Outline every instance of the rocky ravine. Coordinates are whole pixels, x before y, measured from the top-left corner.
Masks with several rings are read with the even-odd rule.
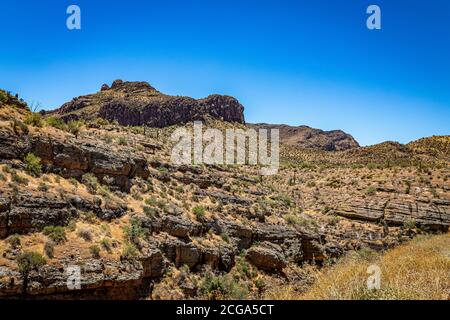
[[[363,167],[303,165],[285,164],[276,176],[260,178],[257,168],[250,166],[175,166],[171,164],[165,129],[128,128],[115,124],[87,123],[77,137],[63,130],[33,121],[25,126],[30,113],[22,107],[1,105],[0,111],[0,297],[38,299],[89,299],[184,298],[205,296],[210,287],[205,284],[210,276],[221,282],[229,273],[239,277],[239,285],[245,285],[250,297],[259,297],[261,280],[267,281],[266,288],[270,289],[271,283],[296,285],[300,276],[291,277],[291,272],[303,264],[330,262],[347,251],[368,248],[383,250],[397,245],[420,233],[447,231],[450,223],[449,167]],[[20,269],[19,258],[25,251],[45,255],[46,263],[25,272]],[[67,269],[73,265],[81,268],[81,290],[70,290],[67,286]],[[42,173],[35,174],[30,168],[29,153],[39,157]]]

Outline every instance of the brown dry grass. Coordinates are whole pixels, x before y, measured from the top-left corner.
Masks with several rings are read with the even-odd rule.
[[[450,233],[442,235],[436,236],[423,236],[415,239],[408,243],[388,251],[382,255],[371,253],[367,251],[349,254],[332,267],[325,269],[317,274],[315,283],[306,294],[296,293],[295,288],[291,286],[281,288],[276,294],[265,298],[274,298],[286,300],[425,300],[450,300]],[[378,265],[381,270],[381,289],[372,291],[367,289],[366,281],[369,276],[366,269],[371,265]]]

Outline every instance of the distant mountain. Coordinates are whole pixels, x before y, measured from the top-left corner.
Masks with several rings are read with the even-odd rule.
[[[359,146],[358,142],[350,135],[340,130],[326,131],[305,126],[298,126],[278,125],[262,123],[258,124],[254,124],[248,125],[254,128],[273,129],[280,129],[280,139],[283,144],[292,146],[296,146],[308,149],[317,149],[327,151],[339,151],[351,149],[360,147]]]
[[[65,120],[71,120],[80,119],[89,120],[97,118],[101,118],[111,121],[116,121],[120,124],[134,126],[147,125],[153,127],[162,127],[199,120],[204,120],[209,117],[229,122],[244,123],[244,108],[234,97],[219,95],[211,95],[203,99],[194,99],[189,97],[171,96],[161,93],[146,82],[125,82],[121,80],[115,80],[111,87],[104,84],[99,92],[75,98],[51,113]]]

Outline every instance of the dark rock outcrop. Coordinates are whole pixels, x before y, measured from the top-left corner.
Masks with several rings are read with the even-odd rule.
[[[91,259],[80,261],[74,261],[66,260],[60,261],[59,266],[51,265],[46,265],[36,270],[31,271],[27,278],[28,283],[24,291],[23,283],[24,279],[22,273],[0,265],[0,298],[6,299],[22,297],[26,299],[100,299],[111,299],[120,300],[141,298],[147,296],[151,287],[149,282],[163,274],[164,268],[162,254],[158,249],[151,249],[136,260],[111,261]],[[79,268],[81,274],[80,283],[80,288],[77,288],[77,281],[71,282],[75,274],[70,272],[74,268]]]
[[[78,97],[60,107],[52,113],[66,120],[81,119],[92,119],[98,117],[111,121],[116,121],[122,125],[138,126],[143,125],[154,127],[164,127],[176,124],[183,124],[188,122],[205,120],[209,117],[229,122],[244,123],[243,107],[234,97],[219,95],[211,95],[206,98],[197,100],[189,97],[169,96],[161,93],[145,82],[126,82],[117,79],[110,88],[104,84],[99,93]]]
[[[25,234],[42,230],[45,226],[63,226],[67,225],[69,221],[78,217],[78,210],[94,212],[101,220],[110,220],[121,216],[126,213],[127,207],[121,207],[114,208],[108,207],[103,207],[77,196],[69,196],[64,200],[48,194],[44,195],[26,193],[11,196],[5,195],[0,196],[0,240],[14,234]]]
[[[284,125],[260,124],[251,124],[250,127],[260,129],[279,129],[280,137],[280,142],[287,145],[296,146],[309,149],[314,149],[328,151],[338,151],[351,149],[360,147],[359,146],[358,142],[350,135],[340,130],[326,131],[305,126],[297,126],[299,127]]]

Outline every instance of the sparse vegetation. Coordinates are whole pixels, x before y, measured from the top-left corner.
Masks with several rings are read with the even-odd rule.
[[[41,159],[33,154],[32,153],[28,153],[24,160],[26,170],[29,174],[34,176],[37,177],[41,175],[42,171],[41,163]]]
[[[202,221],[204,219],[205,215],[205,210],[204,208],[200,206],[197,206],[193,208],[193,212],[195,215],[198,221]]]
[[[48,226],[43,229],[43,234],[47,236],[56,243],[59,244],[64,242],[67,240],[65,231],[63,227],[59,226]]]
[[[91,254],[93,258],[97,259],[100,258],[100,247],[97,245],[91,245],[89,249]]]

